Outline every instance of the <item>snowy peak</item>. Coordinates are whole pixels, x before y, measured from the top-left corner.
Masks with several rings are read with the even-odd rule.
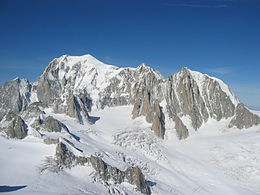
[[[148,85],[152,87],[152,83],[164,78],[159,72],[143,64],[142,64],[136,68],[119,68],[115,66],[105,64],[88,54],[83,56],[72,56],[64,55],[51,61],[51,62],[35,85],[39,87],[37,91],[39,100],[45,102],[66,102],[69,93],[77,94],[87,93],[93,102],[96,102],[93,107],[99,107],[98,104],[104,104],[99,102],[103,102],[116,96],[120,99],[121,94],[130,94],[131,85],[135,83],[145,83],[144,85]],[[53,98],[48,98],[42,97],[46,90]],[[123,101],[128,103],[133,101],[129,99]],[[48,84],[47,88],[41,87]],[[106,102],[107,106],[111,103]],[[52,100],[45,100],[50,99]]]
[[[207,88],[208,85],[209,87],[209,83],[215,82],[217,85],[217,87],[221,88],[221,89],[230,99],[236,107],[239,102],[239,100],[238,99],[230,89],[227,84],[226,84],[221,80],[219,79],[197,71],[194,71],[186,67],[182,67],[180,72],[176,73],[178,80],[182,77],[184,76],[185,77],[187,76],[195,81],[199,88],[200,92],[201,92]]]
[[[140,70],[145,69],[143,70],[147,69],[150,69],[150,67],[149,67],[144,63],[142,63],[136,68]]]
[[[197,84],[201,87],[209,82],[214,82],[218,83],[218,84],[221,89],[230,99],[236,107],[239,102],[239,100],[237,98],[230,89],[227,84],[226,84],[221,80],[217,78],[210,76],[206,74],[203,74],[197,71],[195,71],[189,70],[189,71],[194,79],[196,80]]]
[[[166,100],[168,105],[168,111],[172,118],[180,117],[184,117],[188,116],[191,120],[191,124],[186,122],[186,126],[192,126],[195,130],[200,128],[203,124],[207,123],[209,119],[213,119],[219,121],[223,119],[227,119],[233,117],[235,114],[235,110],[240,101],[236,98],[233,94],[228,87],[224,82],[220,80],[202,73],[188,69],[189,68],[183,67],[181,71],[169,77],[166,88]]]
[[[189,72],[191,70],[187,67],[182,67],[180,72]]]
[[[85,54],[87,55],[79,56],[74,56],[64,55],[51,61],[51,62],[47,68],[46,68],[45,72],[55,69],[58,71],[61,70],[65,70],[68,75],[73,74],[74,70],[79,70],[83,74],[87,73],[87,72],[96,70],[96,72],[101,74],[106,71],[118,69],[118,67],[111,65],[104,64],[104,63],[98,60],[90,54]],[[59,76],[63,76],[65,75],[61,75]]]
[[[156,70],[148,66],[144,63],[141,63],[136,69],[136,71],[141,72],[139,73],[149,74],[149,73],[154,75],[157,79],[164,79],[164,78],[159,71]]]
[[[38,81],[36,83],[40,91],[45,90],[41,85],[53,85],[48,87],[48,91],[54,91],[50,93],[58,98],[52,99],[60,99],[61,94],[66,94],[70,91],[79,92],[85,90],[89,93],[93,93],[93,96],[96,96],[99,91],[104,88],[109,84],[109,80],[114,74],[118,73],[119,69],[118,67],[112,65],[108,65],[103,63],[92,56],[88,54],[83,56],[72,56],[64,55],[51,61],[51,62],[45,70]],[[45,102],[45,100],[39,96],[43,94],[39,94],[38,97],[38,99]],[[53,89],[55,86],[55,92]]]
[[[105,64],[97,59],[93,56],[89,54],[85,54],[87,55],[80,56],[76,56],[64,55],[56,59],[58,60],[58,61],[66,63],[71,66],[72,66],[79,63],[83,65],[83,66],[87,66],[90,65],[98,67],[99,66],[111,66],[113,65],[109,65]],[[115,67],[114,65],[113,67]]]

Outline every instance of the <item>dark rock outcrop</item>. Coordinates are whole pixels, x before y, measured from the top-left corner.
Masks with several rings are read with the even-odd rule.
[[[151,99],[151,95],[149,92],[145,91],[144,92],[143,98],[139,98],[135,101],[134,106],[132,112],[132,118],[134,119],[139,116],[145,116],[146,120],[148,123],[152,123],[152,129],[157,136],[163,139],[164,138],[165,130],[164,115],[158,101],[157,100],[153,100]]]
[[[196,82],[192,77],[192,76],[189,71],[185,68],[183,68],[180,73],[180,75],[176,88],[176,92],[178,96],[180,105],[180,107],[184,115],[188,115],[191,117],[193,128],[197,129],[202,125],[203,121],[207,121],[208,115],[205,104],[201,95],[201,93],[198,86]]]
[[[6,133],[6,135],[10,138],[22,139],[26,137],[27,135],[27,127],[25,123],[21,117],[20,116],[16,116],[11,122],[7,128]]]
[[[152,129],[157,136],[163,139],[164,138],[165,130],[165,117],[163,112],[160,106],[158,101],[156,101],[154,105],[154,113],[152,121]]]
[[[70,168],[75,164],[76,156],[70,151],[69,151],[67,147],[64,143],[60,142],[59,142],[56,147],[56,157],[58,164],[62,166],[63,167]]]
[[[87,110],[88,106],[87,102],[87,98],[80,98],[76,96],[72,95],[70,95],[67,101],[67,107],[66,114],[71,117],[74,118],[75,118],[82,124],[84,124],[84,121],[91,122],[89,118],[89,115]]]
[[[5,115],[5,121],[10,121],[16,118],[17,116],[18,115],[12,112],[9,112],[9,113]]]
[[[168,94],[166,99],[172,113],[177,113],[179,116],[188,115],[191,117],[193,127],[196,129],[200,127],[202,123],[207,121],[209,117],[213,117],[217,120],[233,116],[234,112],[234,106],[232,102],[228,96],[221,88],[220,84],[216,80],[209,77],[200,73],[194,72],[192,75],[191,71],[184,67],[180,72],[173,75],[169,78],[167,89],[168,90]],[[195,77],[201,77],[201,84]]]
[[[235,98],[226,85],[221,81],[191,70],[183,67],[181,71],[171,76],[167,79],[166,88],[166,94],[167,110],[169,114],[170,118],[174,120],[179,130],[176,129],[180,137],[186,137],[187,133],[183,134],[180,132],[187,132],[186,128],[179,118],[183,116],[189,116],[191,120],[193,128],[196,129],[200,128],[203,123],[207,122],[210,117],[217,120],[226,119],[234,115],[235,106],[235,102],[232,102],[231,98],[235,99]],[[228,89],[223,90],[223,86]]]
[[[47,67],[43,73],[33,87],[33,89],[37,94],[38,100],[43,103],[44,106],[53,105],[55,102],[60,100],[60,95],[62,91],[62,87],[59,81],[58,77],[59,69],[54,69],[58,63],[58,62],[55,58]]]
[[[151,95],[146,89],[143,93],[143,96],[135,100],[134,106],[132,112],[132,118],[135,119],[137,117],[141,116],[145,116],[147,121],[147,122],[151,123],[153,119],[153,111],[152,106],[153,106],[151,101]]]
[[[236,98],[232,93],[227,86],[225,87],[227,87],[226,91],[222,89],[221,85],[225,85],[222,81],[219,81],[215,79],[205,76],[205,80],[204,83],[201,88],[202,88],[202,96],[205,102],[206,107],[208,111],[208,115],[218,121],[222,119],[226,119],[233,116],[235,112],[235,106],[236,108],[235,102],[232,102],[231,98],[236,99]],[[230,96],[226,93],[229,92]],[[238,100],[234,100],[237,101],[238,103]]]
[[[43,124],[44,125],[44,129],[48,131],[49,132],[61,132],[62,128],[63,128],[68,131],[67,127],[62,123],[56,119],[55,120],[52,116],[48,116],[45,120]]]
[[[30,97],[31,85],[27,79],[18,79],[20,78],[7,82],[2,86],[0,86],[0,121],[2,120],[5,115],[11,112],[17,114],[22,111],[26,110],[27,107],[30,101]]]
[[[239,129],[247,128],[251,127],[255,125],[259,125],[260,123],[260,118],[259,116],[254,114],[247,109],[242,103],[239,103],[236,108],[235,112],[235,116],[234,117],[231,121],[229,125],[229,127],[237,127]]]
[[[52,144],[58,144],[59,143],[59,139],[49,138],[45,138],[43,141],[44,143],[49,145]]]
[[[139,98],[135,101],[132,112],[132,118],[134,119],[140,116],[141,111],[142,107],[142,100],[143,99]]]
[[[177,116],[175,116],[174,115],[173,120],[175,123],[175,127],[177,134],[178,138],[180,139],[184,139],[188,137],[189,133],[188,129],[187,128],[183,123],[181,119]]]
[[[88,158],[90,163],[92,166],[96,171],[103,181],[106,181],[111,180],[116,183],[119,184],[125,181],[133,185],[135,185],[137,190],[144,194],[151,194],[150,188],[149,187],[146,183],[144,177],[144,176],[139,168],[137,167],[130,168],[125,171],[122,171],[115,167],[113,167],[104,162],[101,158],[93,156],[92,156]]]
[[[136,100],[143,97],[143,93],[145,90],[149,91],[152,96],[156,96],[157,99],[162,100],[163,96],[157,95],[163,93],[161,84],[163,80],[163,77],[158,71],[143,64],[140,64],[136,69],[128,68],[121,69],[121,71],[109,80],[109,84],[104,90],[99,93],[100,98],[99,103],[102,110],[106,106],[116,106],[134,104]]]
[[[151,192],[150,188],[146,182],[145,181],[144,176],[140,169],[141,168],[135,167],[132,168],[125,171],[125,180],[129,182],[131,184],[136,186],[138,191],[142,192],[143,194],[147,194],[147,195],[151,194]]]
[[[91,165],[95,170],[97,174],[102,180],[103,181],[107,182],[108,181],[112,181],[116,184],[119,184],[123,182],[127,182],[135,186],[136,186],[136,190],[139,191],[144,194],[150,195],[151,193],[150,188],[146,182],[144,176],[139,168],[135,167],[127,169],[126,171],[122,171],[115,167],[110,166],[99,157],[94,156],[88,157],[81,157],[75,156],[72,152],[68,150],[67,146],[64,143],[60,142],[57,144],[56,151],[56,157],[58,164],[62,167],[71,168],[74,164],[79,164],[83,165],[87,163]]]
[[[27,109],[23,112],[22,117],[23,115],[24,120],[30,120],[30,119],[35,117],[38,118],[46,113],[41,109],[39,105],[41,104],[37,102],[34,103],[33,103],[29,105],[28,105]]]

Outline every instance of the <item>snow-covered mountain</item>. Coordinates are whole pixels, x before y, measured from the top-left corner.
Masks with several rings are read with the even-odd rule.
[[[241,151],[229,142],[243,142],[242,134],[252,141],[253,146],[244,144],[245,151],[253,151],[259,154],[256,148],[259,144],[259,135],[254,133],[259,131],[260,117],[244,106],[235,96],[224,82],[216,78],[185,68],[167,78],[163,77],[158,71],[143,64],[135,68],[121,68],[103,63],[90,55],[78,56],[64,55],[51,61],[37,81],[31,84],[27,79],[16,79],[6,83],[0,87],[0,127],[1,133],[5,138],[1,138],[1,150],[6,157],[0,165],[2,174],[0,178],[6,189],[8,185],[27,185],[19,193],[44,194],[48,193],[61,194],[65,193],[72,194],[183,194],[232,194],[259,193],[260,180],[259,176],[260,168],[254,164],[254,160],[245,168],[247,172],[254,172],[255,179],[247,185],[242,185],[231,176],[226,181],[225,176],[226,164],[222,165],[221,158],[230,152],[232,157]],[[23,171],[16,168],[12,171],[20,173],[17,178],[7,172],[11,169],[9,165],[20,167]],[[14,161],[15,156],[23,156],[24,152],[27,160],[19,161]],[[229,146],[224,152],[213,147]],[[227,162],[235,165],[236,160],[232,159]],[[56,184],[49,189],[45,188],[52,183]],[[217,161],[216,166],[211,162],[213,154],[213,161]],[[255,160],[260,160],[258,156],[252,155]],[[33,172],[29,173],[30,167],[34,167]],[[8,152],[8,148],[14,148],[13,151]],[[242,165],[239,159],[236,165]],[[64,184],[60,183],[61,178]],[[23,177],[28,174],[28,178]]]

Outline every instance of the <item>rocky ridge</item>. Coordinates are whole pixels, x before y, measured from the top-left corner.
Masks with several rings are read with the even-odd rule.
[[[192,128],[198,129],[211,118],[219,121],[222,119],[234,118],[228,127],[247,128],[259,124],[259,117],[247,114],[244,120],[233,121],[241,116],[245,109],[240,109],[239,101],[222,81],[204,74],[184,68],[180,72],[176,73],[166,79],[157,71],[143,64],[135,68],[122,68],[102,63],[90,55],[78,56],[71,56],[66,55],[53,59],[38,80],[32,84],[26,79],[17,79],[6,83],[0,88],[1,94],[1,99],[0,120],[9,112],[19,113],[25,111],[30,104],[38,102],[44,107],[51,107],[57,113],[64,113],[75,119],[82,124],[87,123],[92,123],[88,112],[92,109],[102,109],[106,107],[134,104],[133,119],[142,115],[146,117],[147,122],[152,123],[151,128],[157,136],[163,138],[165,132],[164,117],[170,117],[175,124],[175,128],[179,138],[186,138],[188,134],[187,122],[182,120],[182,117],[187,116],[190,118]]]
[[[69,168],[74,164],[79,164],[83,165],[87,164],[92,166],[96,172],[97,178],[98,176],[101,180],[106,182],[111,181],[116,184],[119,184],[123,182],[127,182],[135,186],[136,186],[136,190],[139,191],[144,194],[149,195],[151,194],[150,188],[146,183],[144,176],[140,168],[136,167],[128,168],[127,170],[123,171],[106,163],[106,162],[99,157],[91,155],[92,156],[88,157],[77,156],[72,153],[63,142],[60,141],[57,145],[56,150],[56,155],[57,163],[62,167],[69,167]]]
[[[239,101],[222,81],[204,74],[184,68],[179,72],[165,78],[157,71],[143,64],[135,68],[122,68],[102,63],[90,55],[78,56],[69,56],[65,55],[51,61],[43,73],[36,82],[31,83],[26,79],[16,79],[0,86],[0,131],[10,138],[23,139],[29,134],[37,135],[47,144],[57,144],[56,155],[58,162],[66,168],[70,168],[74,163],[81,164],[89,163],[94,168],[101,179],[105,181],[111,180],[119,184],[125,181],[136,186],[137,190],[145,194],[150,194],[149,186],[145,182],[144,176],[141,169],[134,167],[123,171],[107,163],[101,158],[94,155],[78,158],[75,152],[76,146],[72,144],[70,148],[59,141],[59,137],[73,140],[80,145],[80,138],[69,133],[69,128],[60,121],[44,112],[49,109],[53,113],[66,115],[82,125],[91,125],[95,123],[95,117],[90,115],[92,110],[108,107],[127,105],[133,105],[132,118],[144,116],[147,122],[151,124],[150,128],[158,138],[165,139],[167,122],[171,121],[179,139],[187,138],[191,129],[198,130],[211,119],[218,121],[225,119],[229,120],[228,128],[246,129],[260,124],[260,118],[249,110]]]

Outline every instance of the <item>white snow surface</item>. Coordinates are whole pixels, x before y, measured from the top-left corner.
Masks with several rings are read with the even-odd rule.
[[[51,109],[45,109],[46,115],[51,115],[65,124],[71,132],[52,133],[40,132],[46,137],[59,137],[62,141],[67,140],[75,146],[69,149],[77,156],[85,156],[96,155],[101,157],[105,162],[122,170],[132,166],[140,167],[151,187],[152,193],[165,195],[170,194],[188,194],[217,195],[221,194],[238,195],[247,195],[260,194],[260,126],[243,131],[225,128],[229,121],[225,120],[218,122],[211,119],[198,130],[185,140],[177,140],[175,131],[171,126],[167,127],[164,141],[155,136],[151,130],[151,124],[147,123],[143,117],[139,117],[134,120],[131,119],[132,106],[122,106],[96,110],[89,114],[96,119],[95,125],[80,125],[74,119],[62,114],[54,114]],[[54,157],[56,145],[47,145],[39,138],[31,134],[22,140],[12,140],[0,136],[0,188],[1,194],[20,194],[24,195],[33,194],[109,194],[113,188],[119,194],[139,194],[132,185],[126,183],[120,184],[112,184],[108,187],[93,179],[94,171],[91,166],[76,166],[71,169],[64,169],[58,172],[53,172],[48,170],[42,171],[46,166],[46,157]]]
[[[98,94],[102,89],[106,88],[109,83],[108,81],[123,69],[112,65],[108,65],[98,60],[94,57],[88,54],[81,56],[72,56],[64,55],[58,58],[54,59],[51,63],[56,60],[58,63],[55,69],[58,70],[58,79],[61,83],[64,79],[68,80],[73,79],[73,86],[67,86],[79,91],[86,89],[91,95],[94,100],[98,98]],[[54,79],[52,72],[48,72],[49,79]],[[45,71],[48,71],[48,66]]]

